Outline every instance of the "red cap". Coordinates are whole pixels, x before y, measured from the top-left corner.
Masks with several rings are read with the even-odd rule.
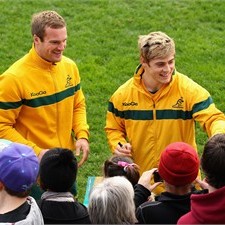
[[[200,164],[198,155],[195,149],[191,146],[190,145],[183,142],[176,142],[167,146],[165,150],[162,152],[158,169],[160,176],[168,183],[175,186],[183,186],[187,184],[192,183],[196,178],[198,174],[199,168],[199,164]]]

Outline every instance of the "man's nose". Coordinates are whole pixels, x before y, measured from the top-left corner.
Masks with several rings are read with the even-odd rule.
[[[65,49],[66,45],[63,41],[62,43],[59,44],[57,48],[62,51]]]

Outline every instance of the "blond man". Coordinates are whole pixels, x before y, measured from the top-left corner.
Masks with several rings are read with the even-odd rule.
[[[175,68],[175,44],[173,39],[163,32],[158,31],[139,36],[138,44],[140,53],[140,64],[137,68],[133,77],[119,87],[111,97],[109,101],[105,129],[111,150],[114,154],[131,156],[136,164],[140,166],[140,173],[158,166],[159,161],[162,150],[171,143],[176,142],[184,142],[189,144],[195,149],[197,149],[195,133],[195,122],[199,122],[201,126],[206,133],[210,137],[218,133],[225,133],[225,116],[215,105],[208,91],[195,82],[187,76],[179,72]]]

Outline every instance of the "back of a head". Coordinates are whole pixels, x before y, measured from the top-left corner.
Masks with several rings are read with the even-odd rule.
[[[147,35],[140,35],[138,41],[138,45],[141,57],[143,58],[146,63],[150,62],[153,59],[158,58],[162,58],[166,57],[171,54],[175,54],[175,44],[172,38],[171,38],[166,34],[160,31],[156,31],[158,32],[152,32]]]
[[[207,182],[213,187],[217,189],[225,186],[225,172],[224,174],[225,168],[225,134],[216,134],[208,140],[204,147],[203,153],[201,159],[201,166],[204,173],[206,177]]]
[[[0,154],[0,181],[3,183],[9,194],[21,197],[28,195],[28,192],[37,179],[39,168],[38,158],[36,156],[32,148],[26,145],[18,143],[11,143],[5,140],[3,143],[8,145],[1,149]]]
[[[55,29],[62,28],[66,26],[66,23],[62,16],[60,16],[57,12],[53,11],[40,11],[42,12],[36,13],[32,16],[31,26],[31,30],[32,36],[35,35],[37,35],[43,42],[45,31],[45,29],[48,27]]]
[[[114,155],[109,159],[104,162],[103,171],[104,169],[104,177],[123,176],[127,178],[132,184],[134,186],[138,181],[140,177],[139,168],[140,167],[136,164],[132,162],[134,161],[129,157],[124,156],[120,156]]]
[[[73,152],[68,149],[58,148],[53,148],[46,152],[42,158],[40,164],[40,179],[41,187],[45,190],[47,190],[55,192],[65,192],[69,191],[76,179],[77,171],[77,161],[73,153]]]
[[[176,143],[169,144],[162,153],[160,159],[159,167],[158,168],[160,176],[168,183],[171,185],[178,186],[184,186],[192,183],[197,177],[199,170],[199,164],[200,164],[198,155],[195,149],[191,146],[190,145],[183,142],[174,142]]]
[[[137,221],[135,216],[134,193],[133,188],[131,184],[126,178],[118,176],[106,178],[99,184],[95,186],[92,190],[90,195],[89,200],[88,210],[91,221],[94,224],[117,224],[128,223],[133,224]]]

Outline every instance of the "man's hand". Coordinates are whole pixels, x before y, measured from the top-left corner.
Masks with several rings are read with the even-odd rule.
[[[83,163],[88,159],[89,151],[90,151],[89,148],[89,143],[86,139],[82,138],[80,140],[79,138],[76,142],[75,149],[76,147],[75,154],[77,156],[79,156],[81,151],[83,152],[82,158],[78,163],[78,167],[82,166]]]
[[[115,149],[114,154],[122,156],[125,156],[132,157],[131,151],[132,149],[132,147],[130,143],[126,143],[122,145],[120,142],[119,142]]]

